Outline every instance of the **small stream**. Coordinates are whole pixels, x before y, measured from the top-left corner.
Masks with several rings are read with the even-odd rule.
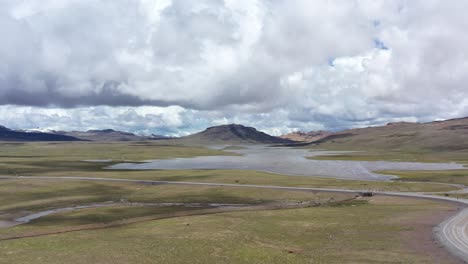
[[[98,208],[104,207],[119,206],[151,206],[158,207],[181,206],[193,208],[201,207],[199,208],[208,207],[228,207],[232,208],[248,206],[247,204],[232,204],[210,203],[153,203],[131,202],[118,203],[114,202],[105,202],[103,203],[98,203],[86,205],[74,206],[52,209],[30,214],[19,218],[17,218],[12,221],[0,221],[0,228],[4,228],[27,223],[45,216],[58,213],[70,212],[83,209]]]

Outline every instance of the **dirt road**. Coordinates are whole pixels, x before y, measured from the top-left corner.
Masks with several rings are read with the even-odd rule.
[[[466,262],[468,262],[468,253],[466,250],[468,247],[468,209],[465,209],[455,216],[445,221],[440,225],[436,229],[436,234],[440,241],[454,254],[460,257]]]

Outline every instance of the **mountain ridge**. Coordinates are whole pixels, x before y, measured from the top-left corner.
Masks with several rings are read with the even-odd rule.
[[[22,142],[37,141],[82,141],[82,140],[71,136],[55,134],[53,133],[31,132],[28,132],[10,129],[4,126],[0,126],[0,141],[18,141]]]
[[[252,127],[245,126],[238,124],[227,124],[229,125],[224,125],[209,127],[203,131],[187,136],[178,139],[179,142],[185,142],[203,144],[250,144],[254,143],[259,144],[281,144],[292,143],[293,141],[272,136],[258,130]]]
[[[58,134],[70,136],[89,141],[109,142],[116,141],[139,141],[152,140],[167,139],[167,137],[158,135],[144,136],[135,135],[134,133],[128,132],[119,131],[111,129],[103,129],[101,130],[75,131],[66,132],[66,131],[55,132]]]
[[[351,129],[340,131],[316,141],[306,144],[309,146],[334,149],[368,149],[391,150],[403,150],[407,151],[418,150],[443,151],[449,151],[468,150],[468,117],[439,121],[435,121],[423,123],[399,122],[395,123],[391,123],[381,126]]]
[[[171,140],[176,143],[189,144],[270,144],[320,147],[334,149],[351,149],[368,148],[391,150],[410,149],[414,148],[436,150],[453,150],[468,149],[468,117],[422,123],[404,122],[395,122],[380,126],[350,129],[337,132],[322,131],[300,132],[295,132],[278,137],[269,135],[254,128],[238,124],[230,124],[210,127],[200,132],[185,137],[173,138],[155,135],[147,136],[141,136],[128,132],[117,131],[110,129],[65,132],[67,131],[15,130],[0,125],[0,141],[134,141],[157,140]]]

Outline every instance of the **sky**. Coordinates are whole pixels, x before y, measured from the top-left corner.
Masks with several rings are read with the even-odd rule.
[[[270,134],[277,135],[294,131],[333,130],[379,125],[399,121],[422,122],[468,116],[468,16],[468,1],[456,0],[196,0],[0,0],[0,124],[15,129],[85,130],[110,128],[143,134],[184,135],[215,125],[237,123],[255,127]]]

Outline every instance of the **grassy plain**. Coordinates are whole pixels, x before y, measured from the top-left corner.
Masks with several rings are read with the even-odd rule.
[[[431,201],[384,197],[338,202],[352,198],[354,194],[345,194],[229,187],[166,185],[148,185],[112,182],[96,182],[55,179],[46,180],[32,179],[2,179],[0,183],[0,220],[6,221],[35,212],[56,208],[113,201],[115,206],[87,209],[50,215],[19,226],[0,229],[0,238],[48,232],[96,224],[100,229],[77,231],[59,234],[0,241],[0,263],[231,263],[439,263],[429,255],[412,248],[404,238],[413,234],[418,227],[411,219],[420,219],[438,212],[449,212],[455,206]],[[133,171],[114,171],[102,169],[108,165],[129,160],[138,162],[142,160],[207,155],[235,155],[231,153],[195,147],[162,144],[158,142],[96,143],[0,143],[0,175],[75,176],[247,184],[399,191],[450,191],[456,187],[431,183],[352,181],[323,178],[291,176],[252,171],[216,170]],[[299,204],[304,201],[319,203],[323,206],[306,208],[234,212],[219,212],[214,214],[185,216],[178,214],[205,210],[209,203],[230,203],[254,206],[295,203]],[[198,208],[183,206],[156,207],[150,206],[126,206],[127,202],[158,203],[200,203],[205,205]],[[148,217],[167,216],[171,218],[114,226],[98,225]],[[102,163],[86,162],[82,160],[113,160]]]
[[[169,142],[149,141],[142,142],[82,142],[36,142],[26,143],[20,142],[16,143],[10,142],[0,142],[1,151],[0,152],[0,157],[4,159],[27,158],[33,158],[36,160],[65,160],[80,160],[97,159],[102,160],[111,159],[115,161],[133,160],[138,161],[149,159],[179,158],[212,155],[236,155],[236,154],[219,150],[204,148],[193,146],[184,146]]]
[[[258,204],[289,200],[313,200],[326,197],[340,197],[342,194],[320,194],[316,192],[304,192],[280,190],[240,188],[234,187],[190,186],[172,185],[146,185],[111,182],[70,181],[57,179],[58,180],[0,180],[0,211],[4,213],[11,213],[21,211],[38,211],[52,208],[101,202],[114,201],[160,203],[225,203]]]
[[[468,170],[448,170],[446,171],[379,171],[378,173],[394,175],[399,176],[398,181],[409,181],[432,182],[437,182],[444,183],[457,184],[468,185]]]
[[[202,186],[159,185],[145,185],[109,182],[79,182],[60,180],[34,180],[0,180],[0,220],[10,221],[16,218],[50,209],[90,204],[114,202],[116,206],[84,209],[70,213],[59,213],[43,217],[26,224],[7,229],[0,229],[0,240],[4,238],[24,234],[22,233],[53,232],[66,226],[70,226],[109,222],[154,215],[166,214],[170,212],[183,212],[206,209],[212,204],[237,204],[245,206],[299,204],[305,201],[315,204],[322,204],[355,198],[353,194],[327,193],[262,189],[254,190],[246,188],[233,188]],[[153,204],[170,203],[181,203],[183,204],[164,207],[152,206],[126,206],[132,203],[149,203]],[[192,207],[191,204],[199,204],[199,207]]]
[[[452,210],[454,206],[430,201],[396,198],[375,197],[367,201],[353,202],[330,206],[296,209],[250,212],[233,212],[200,216],[180,217],[129,225],[117,228],[83,231],[0,242],[1,263],[93,263],[283,263],[438,263],[427,253],[418,251],[405,242],[404,237],[411,236],[417,227],[412,220],[430,215],[435,212]],[[77,215],[72,212],[69,216]],[[444,263],[452,263],[448,260]]]
[[[262,172],[233,170],[177,170],[163,171],[159,170],[143,171],[126,171],[106,170],[102,167],[128,160],[139,161],[149,159],[159,159],[179,157],[188,157],[206,155],[235,155],[233,153],[196,147],[190,147],[174,145],[162,145],[156,142],[143,143],[128,142],[126,143],[21,143],[17,145],[10,143],[3,143],[0,150],[0,175],[11,175],[58,176],[76,176],[99,177],[156,180],[207,182],[288,186],[305,187],[340,188],[373,190],[414,191],[449,191],[457,188],[451,186],[428,183],[423,184],[399,182],[353,181],[314,177],[288,176]],[[82,161],[85,160],[112,160],[112,161],[99,163]]]
[[[388,150],[382,150],[362,149],[354,147],[349,149],[335,148],[330,148],[330,150],[355,150],[355,152],[337,155],[326,155],[309,157],[309,159],[320,160],[342,160],[365,161],[382,161],[409,162],[456,162],[462,164],[468,164],[468,151],[463,150],[461,151],[445,151],[437,152],[426,150],[421,150],[419,149],[402,151]]]

